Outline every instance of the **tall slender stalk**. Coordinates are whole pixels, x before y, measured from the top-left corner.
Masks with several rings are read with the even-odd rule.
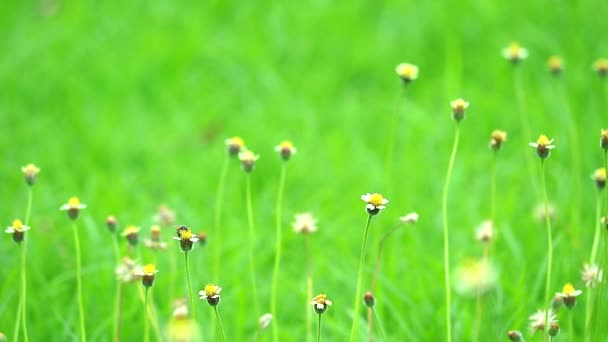
[[[497,159],[498,159],[497,155],[497,151],[494,151],[492,161],[491,187],[491,203],[490,218],[493,226],[496,227],[497,225],[496,219],[497,219],[496,213],[497,203]]]
[[[249,266],[250,276],[255,314],[256,317],[259,317],[259,304],[257,285],[256,281],[255,262],[255,255],[254,251],[255,245],[255,232],[253,216],[252,200],[251,187],[251,176],[248,172],[246,175],[246,191],[247,213],[249,232]]]
[[[117,278],[117,285],[115,295],[114,319],[113,332],[113,341],[116,342],[120,341],[120,324],[122,296],[122,282]],[[115,263],[118,265],[120,262],[120,251],[118,241],[118,237],[116,231],[113,234],[113,246],[115,259]]]
[[[448,166],[442,199],[442,213],[444,237],[444,262],[445,284],[446,306],[446,317],[445,315],[447,329],[446,334],[446,342],[452,342],[451,325],[451,296],[450,279],[449,256],[449,235],[447,213],[447,204],[449,188],[454,163],[460,135],[460,126],[457,124],[452,150]]]
[[[221,337],[223,342],[225,342],[226,341],[224,328],[223,327],[222,323],[217,306],[218,305],[214,306],[213,306],[218,324],[220,332]]]
[[[149,326],[148,307],[149,287],[146,287],[145,291],[144,308],[144,342],[149,342]]]
[[[305,238],[306,242],[307,266],[307,280],[306,297],[309,301],[313,296],[313,274],[312,265],[311,242],[311,238],[310,234],[306,234]],[[312,333],[311,329],[312,323],[312,310],[310,310],[308,302],[306,302],[306,327],[307,341],[312,342]]]
[[[381,339],[385,342],[389,340],[386,338],[386,335],[382,323],[381,325],[380,319],[375,309],[371,308],[371,309],[373,312],[372,313],[376,321],[376,324],[380,333]]]
[[[355,301],[353,315],[353,321],[349,341],[353,342],[357,340],[356,336],[358,328],[358,319],[360,304],[362,300],[361,295],[361,290],[363,279],[363,275],[365,266],[366,248],[367,239],[370,225],[372,217],[372,215],[368,215],[368,217],[363,236],[360,258],[356,290]]]
[[[79,310],[80,332],[81,341],[87,341],[86,336],[86,332],[84,310],[83,296],[82,279],[81,253],[80,244],[76,221],[74,221],[72,225],[73,232],[75,243],[76,263],[77,293]]]
[[[322,314],[318,314],[318,321],[317,338],[317,342],[320,342],[321,340],[321,318]]]
[[[214,245],[214,253],[213,272],[215,281],[219,282],[220,274],[221,245],[221,216],[225,184],[227,176],[230,157],[227,153],[225,155],[221,170],[216,193],[216,198],[214,212],[214,228],[215,232],[214,237],[215,240]]]
[[[545,176],[544,167],[544,160],[545,159],[541,158],[541,162],[540,173],[543,196],[546,228],[547,232],[548,247],[548,261],[546,277],[545,296],[543,305],[549,305],[550,298],[551,280],[553,249],[552,239],[551,220],[549,213],[549,205],[547,193]],[[545,322],[549,322],[549,311],[551,310],[546,310],[545,315]]]
[[[147,311],[146,314],[147,319],[149,319],[152,328],[156,336],[158,341],[162,340],[160,329],[157,319],[157,314],[154,308],[154,304],[152,300],[151,306],[149,306]],[[142,303],[145,303],[145,294],[142,286],[137,286],[139,296]]]
[[[273,274],[271,292],[271,313],[274,321],[272,325],[273,337],[273,341],[277,342],[279,338],[278,332],[279,333],[277,316],[276,312],[277,294],[280,265],[282,242],[282,206],[287,166],[287,162],[283,162],[282,164],[279,182],[279,186],[277,192],[277,199],[275,215],[276,225],[276,235],[275,256],[273,268]]]
[[[24,336],[24,341],[29,342],[29,336],[27,326],[27,266],[27,252],[27,239],[24,239],[23,244],[21,251],[21,305],[22,321],[22,325]],[[33,190],[32,186],[28,186],[28,192],[27,201],[25,217],[25,225],[29,226],[30,222],[30,218],[33,198]]]
[[[188,285],[190,304],[192,315],[193,324],[196,325],[196,308],[194,305],[194,297],[192,289],[190,273],[189,266],[188,251],[183,252],[185,256],[186,276]]]

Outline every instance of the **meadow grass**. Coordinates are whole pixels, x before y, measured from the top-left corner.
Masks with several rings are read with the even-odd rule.
[[[480,341],[506,339],[507,330],[518,329],[528,336],[528,316],[543,306],[547,254],[546,227],[534,219],[533,210],[540,201],[538,176],[531,177],[527,163],[534,153],[527,145],[543,132],[556,140],[545,175],[549,199],[557,212],[552,224],[554,255],[550,291],[559,292],[558,284],[571,282],[584,291],[573,313],[574,338],[580,340],[584,334],[586,290],[580,279],[580,269],[589,257],[594,235],[596,188],[588,176],[605,162],[598,146],[599,128],[608,128],[607,85],[590,67],[596,58],[608,55],[608,46],[599,40],[608,29],[606,1],[586,1],[550,6],[534,2],[329,2],[283,3],[272,1],[246,2],[68,2],[46,0],[34,2],[0,2],[0,23],[4,38],[0,40],[0,124],[7,132],[0,135],[1,215],[6,225],[23,213],[28,198],[20,167],[31,162],[41,168],[27,235],[27,326],[30,340],[79,340],[79,324],[74,249],[69,223],[59,207],[73,193],[89,206],[80,213],[77,227],[81,245],[85,323],[88,340],[110,340],[115,322],[116,260],[104,219],[111,213],[123,224],[137,224],[146,237],[158,205],[165,204],[176,211],[176,222],[207,231],[208,243],[189,254],[193,290],[202,289],[207,279],[219,277],[224,290],[221,311],[227,341],[248,340],[255,333],[258,315],[269,310],[274,253],[276,188],[283,163],[272,149],[278,140],[290,139],[299,150],[289,166],[289,184],[281,201],[284,221],[301,211],[314,212],[320,228],[311,241],[315,293],[328,293],[334,304],[323,316],[322,340],[346,341],[355,316],[361,341],[366,335],[364,312],[352,312],[365,209],[359,195],[377,191],[392,200],[370,227],[368,246],[374,246],[400,215],[415,210],[421,221],[386,246],[376,288],[377,312],[388,340],[440,341],[446,339],[441,198],[454,129],[448,102],[460,95],[472,103],[460,128],[461,139],[447,203],[450,227],[450,267],[480,253],[472,231],[490,210],[489,193],[494,155],[486,143],[492,129],[504,129],[510,136],[501,151],[497,174],[497,235],[491,254],[500,276],[495,288],[485,297]],[[279,340],[304,340],[307,298],[305,243],[284,224],[276,310]],[[253,244],[260,311],[254,313],[249,271],[245,178],[236,160],[229,160],[219,221],[216,199],[225,153],[224,139],[238,134],[262,156],[252,174],[251,190],[256,228]],[[19,249],[7,234],[0,242],[4,266],[0,270],[0,332],[12,339],[19,299],[21,278]],[[171,276],[169,252],[179,259],[179,248],[174,245],[159,255],[152,301],[161,333],[167,331],[173,300],[189,296],[181,271]],[[141,340],[145,316],[136,284],[123,284],[121,340]],[[473,339],[476,298],[452,292],[452,339],[459,342]],[[513,82],[513,66],[501,56],[501,49],[516,39],[531,52],[517,68],[525,98],[520,114]],[[403,85],[393,70],[399,62],[415,63],[421,69],[418,79],[409,86],[396,119],[395,103]],[[202,335],[209,341],[214,313],[195,300]],[[556,111],[556,80],[567,95],[568,109],[576,122],[575,133],[566,112]],[[559,80],[547,71],[546,60],[552,54],[561,54],[566,64]],[[386,143],[396,122],[389,182],[385,181]],[[600,339],[608,335],[608,326],[590,321]],[[369,286],[374,263],[366,263],[363,289]],[[534,137],[522,134],[521,114]],[[221,222],[221,240],[213,240],[217,222]],[[153,259],[150,251],[143,250],[140,262]],[[568,316],[559,316],[566,337]],[[126,241],[119,239],[121,256],[125,256]],[[368,249],[368,261],[374,261],[376,250]]]

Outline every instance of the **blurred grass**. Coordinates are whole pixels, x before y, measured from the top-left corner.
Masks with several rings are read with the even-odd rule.
[[[262,155],[253,177],[261,304],[268,302],[273,254],[273,211],[280,161],[271,148],[284,138],[293,140],[299,151],[289,164],[284,219],[288,223],[296,211],[311,210],[319,217],[320,229],[315,238],[315,292],[327,293],[335,304],[324,318],[324,338],[343,341],[348,334],[360,241],[365,219],[360,194],[379,190],[391,201],[387,210],[373,220],[370,246],[400,215],[417,210],[422,218],[416,227],[400,232],[388,242],[377,297],[386,332],[393,339],[434,341],[443,338],[442,238],[440,220],[440,197],[453,131],[447,102],[461,96],[470,101],[449,195],[452,264],[481,253],[472,236],[473,228],[489,215],[489,183],[491,155],[486,145],[492,128],[504,128],[510,136],[499,158],[499,236],[492,253],[500,269],[500,285],[487,299],[483,340],[502,339],[508,329],[526,330],[527,316],[542,305],[546,242],[542,225],[534,223],[531,209],[539,202],[538,179],[528,179],[524,153],[535,153],[526,145],[541,133],[554,137],[557,148],[548,162],[548,195],[557,208],[553,286],[557,292],[567,280],[579,284],[579,269],[589,254],[593,230],[595,190],[589,176],[602,162],[597,144],[599,128],[606,126],[607,91],[590,67],[595,58],[608,54],[606,43],[599,40],[608,27],[604,17],[608,3],[595,1],[545,3],[541,2],[348,2],[166,2],[64,1],[0,2],[0,80],[0,124],[6,133],[0,134],[1,216],[7,224],[25,212],[26,190],[18,167],[32,161],[42,168],[34,196],[29,248],[28,316],[31,340],[76,340],[77,309],[74,294],[74,259],[68,219],[56,209],[74,194],[89,206],[79,222],[83,239],[87,324],[92,340],[109,340],[114,286],[112,242],[103,223],[107,214],[115,214],[123,225],[133,223],[149,229],[155,209],[163,202],[176,210],[179,222],[211,233],[216,184],[226,136],[242,135],[250,149]],[[223,217],[222,313],[229,340],[248,339],[258,317],[250,317],[246,304],[251,291],[241,275],[246,272],[244,178],[235,161],[228,176]],[[304,311],[307,307],[302,237],[287,233],[282,268],[279,315],[283,339],[303,340]],[[0,330],[11,337],[18,296],[18,252],[8,236],[0,242],[5,267],[0,268]],[[534,136],[522,136],[512,84],[512,66],[500,57],[500,49],[515,39],[530,50],[530,58],[520,65],[524,80],[526,116]],[[561,81],[579,132],[581,173],[573,175],[567,121],[554,86]],[[454,297],[454,340],[470,340],[474,317],[474,299]],[[141,306],[134,287],[127,287],[123,337],[127,341],[142,335]],[[207,246],[194,252],[199,255],[192,269],[195,289],[215,280],[210,277],[213,235]],[[400,114],[392,180],[383,179],[387,136],[397,104]],[[392,69],[403,60],[420,66],[420,78],[400,97],[400,84]],[[168,317],[168,263],[162,260],[154,295],[164,319]],[[562,54],[567,65],[563,78],[556,80],[545,69],[549,54]],[[204,331],[214,321],[202,302],[198,310]],[[580,203],[571,203],[575,184],[582,184]],[[572,226],[571,207],[580,217],[580,225]],[[583,314],[574,322],[581,337]],[[186,281],[180,276],[182,286],[176,296],[185,295]]]

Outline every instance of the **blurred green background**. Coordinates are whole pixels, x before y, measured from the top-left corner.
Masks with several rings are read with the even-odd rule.
[[[31,341],[65,341],[78,339],[73,244],[68,217],[57,209],[73,195],[88,205],[78,222],[83,245],[84,285],[89,340],[110,341],[115,284],[112,239],[104,224],[107,214],[116,214],[123,228],[128,224],[140,225],[145,238],[159,204],[175,209],[177,222],[208,233],[208,245],[193,251],[193,286],[198,290],[211,281],[223,286],[221,310],[230,341],[251,340],[258,319],[252,312],[247,267],[247,227],[243,173],[236,160],[231,163],[223,208],[221,275],[211,275],[214,254],[213,215],[219,170],[225,154],[224,138],[241,135],[250,149],[262,155],[253,174],[259,302],[268,310],[274,246],[274,208],[281,160],[272,148],[285,138],[293,141],[299,151],[289,163],[284,209],[284,253],[281,267],[278,316],[282,340],[304,341],[304,312],[311,309],[305,293],[304,239],[290,230],[294,213],[311,210],[319,219],[319,232],[313,236],[315,293],[326,293],[335,304],[324,316],[324,339],[343,342],[349,334],[361,237],[366,217],[360,194],[379,191],[392,202],[371,224],[366,284],[368,288],[377,239],[408,211],[420,213],[419,224],[401,230],[387,242],[378,289],[378,311],[390,341],[436,341],[445,338],[441,195],[455,125],[450,116],[449,101],[460,96],[470,101],[450,189],[449,214],[452,267],[481,254],[481,246],[474,238],[474,228],[489,215],[492,152],[487,147],[491,130],[501,127],[510,135],[498,159],[498,238],[490,253],[500,275],[496,288],[485,296],[481,341],[506,340],[507,329],[527,330],[527,316],[542,306],[546,260],[545,227],[534,220],[533,209],[541,200],[536,152],[526,145],[543,133],[555,139],[556,148],[546,165],[549,199],[556,207],[553,289],[558,292],[566,281],[582,287],[579,269],[589,257],[594,226],[597,191],[589,175],[603,163],[598,143],[600,128],[608,126],[608,85],[591,70],[594,59],[607,55],[608,1],[508,2],[472,1],[296,2],[264,1],[6,1],[0,2],[0,133],[1,217],[6,226],[25,212],[26,186],[19,168],[32,161],[42,169],[36,185],[28,248],[28,322]],[[12,338],[19,293],[19,252],[8,234],[1,240],[0,331]],[[175,279],[169,279],[167,253],[180,253],[174,248],[159,257],[159,272],[153,293],[163,330],[170,316],[170,303],[187,292],[182,268]],[[475,318],[475,299],[455,293],[453,297],[453,340],[471,341]],[[513,40],[529,49],[531,56],[520,65],[523,115],[529,126],[529,137],[522,128],[513,83],[514,68],[500,53]],[[138,340],[142,334],[142,308],[135,286],[126,287],[123,340]],[[421,76],[404,91],[393,68],[402,61],[419,65]],[[199,322],[207,339],[214,324],[209,306],[198,301]],[[547,71],[546,60],[553,53],[565,59],[564,75],[556,78]],[[585,296],[581,298],[574,321],[577,340],[583,336]],[[387,170],[387,147],[393,127],[396,131],[395,150]],[[176,283],[176,293],[168,294],[169,282]],[[152,254],[142,251],[146,263]]]

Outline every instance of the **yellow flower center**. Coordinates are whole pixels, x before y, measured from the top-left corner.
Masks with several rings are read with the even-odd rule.
[[[33,164],[29,164],[22,168],[23,173],[24,173],[27,175],[37,175],[40,171],[40,169]]]
[[[601,168],[596,170],[595,175],[596,180],[601,181],[605,181],[606,179],[606,170],[605,168]]]
[[[521,47],[518,43],[514,42],[512,43],[511,43],[508,49],[510,55],[514,57],[519,56],[520,50],[521,52]]]
[[[566,285],[565,283],[563,290],[563,294],[569,296],[575,293],[576,291],[573,285],[569,283],[567,283]]]
[[[542,135],[538,138],[537,143],[538,145],[542,146],[546,146],[550,144],[550,142],[546,135]]]
[[[143,270],[144,274],[148,275],[152,275],[154,274],[156,270],[154,265],[152,264],[147,264],[144,268]]]
[[[279,145],[281,149],[292,149],[293,147],[293,145],[291,141],[285,141],[281,142],[280,145]]]
[[[137,234],[139,232],[139,228],[138,227],[133,225],[128,225],[123,234],[124,235]]]
[[[240,156],[239,157],[241,161],[246,161],[251,162],[255,160],[255,156],[254,153],[248,150],[243,152],[242,152]]]
[[[316,303],[321,304],[325,304],[325,303],[327,299],[327,295],[325,294],[320,294],[315,297],[315,299]]]
[[[601,129],[601,135],[602,139],[608,139],[608,129]]]
[[[161,229],[160,230],[160,226],[156,225],[153,225],[151,228],[151,232],[155,233],[159,233]]]
[[[193,234],[191,230],[189,229],[184,229],[180,231],[180,238],[183,240],[188,240],[192,238],[193,236]]]
[[[78,198],[77,197],[73,197],[69,199],[68,204],[71,207],[78,207],[80,204],[80,202]]]
[[[417,77],[418,69],[416,66],[409,64],[400,64],[397,69],[397,72],[399,75],[408,79],[414,79]]]
[[[384,199],[382,195],[375,193],[371,195],[369,199],[369,204],[371,204],[375,206],[381,206]]]
[[[24,226],[20,220],[19,219],[15,219],[13,222],[12,226],[14,230],[21,231]]]
[[[241,137],[237,136],[230,138],[230,144],[233,145],[240,146],[240,147],[244,146],[244,141]]]
[[[211,284],[207,284],[204,289],[206,297],[207,296],[213,296],[217,294],[217,286]]]

